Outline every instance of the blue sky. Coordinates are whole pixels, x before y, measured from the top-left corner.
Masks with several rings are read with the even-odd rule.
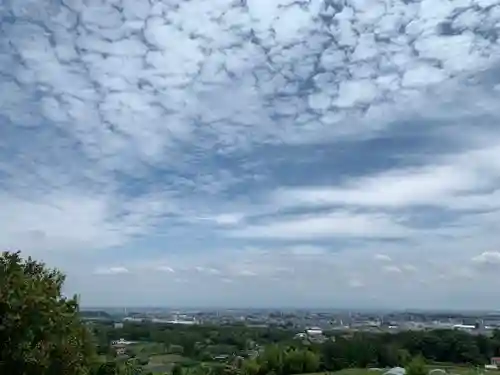
[[[80,293],[84,305],[372,307],[497,308],[500,264],[500,2],[492,0],[351,0],[339,1],[243,0],[181,1],[107,0],[6,0],[0,6],[0,248],[20,250],[67,272],[67,293]]]

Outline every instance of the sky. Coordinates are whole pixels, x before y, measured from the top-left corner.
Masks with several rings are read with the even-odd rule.
[[[18,250],[66,273],[65,294],[79,293],[83,306],[164,306],[499,309],[500,261],[500,0],[75,0],[8,0],[0,2],[0,249]]]

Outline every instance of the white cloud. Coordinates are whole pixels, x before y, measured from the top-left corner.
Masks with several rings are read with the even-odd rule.
[[[209,267],[196,266],[195,269],[197,272],[209,275],[220,275],[221,273],[221,271],[215,268]]]
[[[87,244],[100,243],[104,246],[112,246],[119,243],[119,239],[113,231],[113,223],[108,221],[107,202],[98,197],[86,196],[82,194],[60,194],[33,201],[19,198],[11,195],[5,196],[0,196],[4,209],[0,215],[0,219],[3,230],[0,240],[2,247],[10,248],[20,246],[31,248],[53,249],[68,248],[81,248]]]
[[[194,140],[195,129],[191,120],[197,117],[206,124],[216,120],[216,127],[206,127],[202,130],[236,145],[245,140],[238,134],[258,141],[272,137],[281,141],[301,135],[304,141],[315,132],[304,132],[297,126],[284,133],[272,126],[266,104],[268,96],[281,92],[279,74],[301,81],[313,74],[315,56],[321,56],[326,70],[345,69],[346,74],[339,74],[330,89],[317,92],[310,108],[315,110],[318,102],[329,102],[326,98],[333,97],[333,105],[320,105],[321,112],[333,115],[340,109],[356,115],[360,105],[379,106],[383,99],[389,102],[404,97],[418,98],[420,93],[413,88],[418,80],[419,89],[430,87],[451,75],[487,66],[499,50],[498,45],[469,30],[463,30],[461,35],[443,37],[428,33],[459,10],[453,6],[444,7],[439,15],[415,11],[415,7],[398,1],[374,6],[371,11],[358,9],[357,3],[346,3],[342,11],[333,15],[340,27],[325,26],[338,43],[354,48],[337,59],[325,57],[338,55],[338,48],[332,46],[323,52],[325,37],[315,17],[326,6],[314,1],[306,7],[294,5],[280,9],[260,2],[249,3],[247,9],[227,0],[209,6],[199,1],[183,3],[174,8],[168,4],[146,5],[139,1],[126,1],[121,16],[111,3],[99,6],[99,12],[91,11],[83,3],[38,10],[37,21],[44,24],[47,31],[38,30],[34,23],[9,25],[8,32],[14,47],[26,61],[15,73],[5,72],[11,77],[25,85],[9,92],[21,92],[2,107],[2,112],[21,116],[34,87],[45,85],[44,103],[52,103],[51,108],[41,106],[39,115],[62,120],[56,122],[81,142],[86,152],[119,169],[129,167],[111,158],[108,150],[114,150],[123,159],[132,155],[154,162],[166,163],[178,140]],[[392,86],[378,86],[379,79],[387,76],[388,70],[400,77]],[[238,97],[230,107],[212,100],[229,94]],[[303,105],[291,100],[288,111],[292,116],[302,113]],[[79,15],[84,28],[77,38],[71,28]],[[61,51],[72,51],[71,65],[59,56]],[[376,30],[385,30],[384,42],[372,38]],[[246,36],[253,29],[259,42],[249,43]],[[313,127],[324,137],[323,123],[319,122]],[[103,25],[103,14],[117,21]],[[112,126],[116,131],[97,126],[101,121]],[[406,24],[408,35],[400,34],[398,28]],[[484,11],[494,22],[495,12],[489,9]],[[134,126],[138,120],[147,123],[147,127]],[[411,43],[419,50],[420,56],[412,52]],[[56,46],[50,45],[49,36],[58,41]],[[263,120],[261,127],[248,119]],[[238,126],[235,119],[253,126]],[[144,41],[135,36],[140,31],[144,33]],[[230,118],[231,127],[220,123]],[[469,12],[481,13],[470,6]],[[253,88],[257,82],[261,94]],[[283,48],[292,42],[293,48]],[[176,37],[165,38],[165,33]]]
[[[241,269],[241,270],[236,271],[236,276],[250,277],[257,276],[259,275],[253,271],[245,269]]]
[[[475,279],[478,279],[478,275],[474,272],[474,270],[469,267],[459,266],[456,267],[449,270],[449,275],[451,279],[455,278],[456,279],[463,279],[467,280],[472,281]]]
[[[482,189],[490,189],[495,188],[500,174],[500,163],[491,162],[500,151],[497,142],[495,145],[465,152],[456,156],[443,158],[442,162],[423,166],[385,171],[376,175],[348,180],[341,186],[329,188],[321,187],[304,187],[285,189],[281,189],[274,193],[272,199],[279,204],[296,206],[307,205],[317,206],[340,205],[398,208],[417,206],[426,206],[465,207],[469,198],[480,201],[486,197],[478,193]],[[490,206],[496,204],[489,201]]]
[[[401,268],[403,271],[413,273],[418,271],[417,267],[411,264],[403,264],[401,267]]]
[[[117,266],[117,267],[102,268],[98,268],[95,272],[96,274],[107,275],[112,275],[129,273],[129,270],[126,268]]]
[[[300,256],[321,256],[326,254],[326,249],[322,247],[318,246],[308,245],[297,245],[299,246],[294,246],[290,248],[290,250],[293,255]]]
[[[172,267],[166,266],[161,266],[157,267],[157,270],[170,273],[175,273],[175,271]]]
[[[199,220],[213,221],[215,223],[219,225],[223,225],[229,226],[238,224],[244,219],[244,215],[240,213],[221,213],[223,214],[219,214],[212,217],[200,217]]]
[[[358,304],[361,298],[365,303],[368,296],[377,294],[376,305],[394,307],[418,303],[425,307],[435,306],[435,297],[454,291],[464,298],[478,288],[484,287],[484,283],[494,283],[493,274],[477,273],[459,257],[453,256],[454,251],[460,253],[458,248],[445,249],[429,263],[428,254],[434,254],[434,249],[430,248],[420,253],[411,248],[406,248],[404,253],[397,245],[388,249],[387,256],[400,262],[376,267],[371,262],[366,262],[367,254],[373,254],[378,245],[365,245],[354,251],[347,249],[340,250],[326,247],[321,255],[305,256],[301,253],[295,254],[292,247],[276,247],[251,251],[237,251],[231,250],[217,251],[196,256],[190,253],[171,255],[169,263],[178,270],[177,263],[184,268],[174,279],[169,272],[150,272],[154,265],[165,263],[162,259],[147,259],[148,268],[134,261],[124,263],[122,267],[128,269],[131,276],[120,280],[120,285],[126,293],[115,293],[114,299],[126,301],[135,290],[142,290],[143,297],[160,295],[167,299],[177,295],[175,285],[193,285],[190,293],[195,294],[198,301],[202,300],[204,291],[211,291],[212,300],[225,301],[221,306],[232,305],[227,301],[230,291],[223,286],[230,283],[232,292],[245,293],[250,297],[258,294],[258,298],[248,297],[247,304],[258,304],[270,298],[277,306],[287,300],[281,299],[284,293],[295,293],[297,302],[315,301],[321,305],[333,300],[343,304]],[[433,286],[432,291],[428,290],[425,295],[420,294],[422,282]],[[92,290],[92,284],[86,284],[86,290]],[[108,287],[112,288],[113,279],[109,279]],[[380,290],[386,291],[383,295],[378,295]],[[209,270],[218,270],[214,274]],[[86,283],[93,282],[86,279]],[[394,277],[398,278],[395,284]]]
[[[58,190],[46,195],[39,193],[35,188],[33,196],[23,198],[14,194],[0,194],[0,204],[5,208],[0,215],[0,225],[4,228],[0,237],[0,246],[6,248],[22,247],[32,251],[45,250],[73,250],[77,251],[90,250],[111,247],[125,244],[135,236],[147,233],[159,219],[163,215],[174,212],[172,207],[162,201],[160,196],[147,196],[125,202],[118,201],[116,196],[83,191],[70,191]]]
[[[391,262],[392,260],[388,255],[384,254],[376,254],[374,257],[376,260],[384,262]]]
[[[383,238],[400,238],[408,236],[412,234],[411,230],[394,221],[388,216],[380,214],[376,215],[366,214],[359,214],[347,212],[336,212],[325,215],[313,215],[301,217],[293,219],[281,219],[273,221],[268,221],[258,225],[250,226],[227,233],[234,237],[249,238],[266,238],[287,239],[291,240],[298,239],[328,238],[337,237]]]
[[[486,251],[472,258],[473,262],[479,265],[486,266],[500,266],[500,252],[490,251]]]
[[[383,266],[382,269],[385,273],[394,274],[402,274],[402,271],[400,267],[393,265],[385,265],[387,266]]]
[[[349,287],[356,289],[358,288],[362,288],[366,285],[360,280],[358,279],[353,278],[355,279],[350,279],[348,283]]]
[[[319,0],[307,2],[250,0],[242,3],[229,0],[176,2],[150,2],[139,0],[68,2],[47,6],[38,1],[20,0],[0,6],[0,14],[23,22],[4,22],[0,31],[0,128],[0,248],[21,248],[68,271],[71,288],[89,293],[89,300],[118,304],[132,301],[154,304],[159,300],[182,304],[210,304],[240,302],[260,304],[354,303],[380,290],[391,291],[377,300],[388,305],[417,294],[415,280],[435,281],[448,274],[431,293],[437,299],[440,287],[480,283],[485,277],[476,266],[495,263],[493,252],[477,255],[477,250],[496,247],[500,215],[498,106],[499,98],[497,69],[500,44],[487,33],[498,28],[500,9],[494,1],[345,1],[340,9]],[[127,279],[110,277],[100,289],[91,273],[118,273],[128,270]],[[123,266],[103,268],[101,264],[113,264],[118,258]],[[406,277],[394,284],[396,268]]]

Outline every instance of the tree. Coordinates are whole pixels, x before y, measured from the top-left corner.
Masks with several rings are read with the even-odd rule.
[[[134,359],[130,359],[125,362],[123,366],[118,372],[121,375],[121,374],[126,375],[139,375],[141,374],[143,369],[141,365]]]
[[[421,357],[414,357],[409,363],[406,368],[406,375],[427,375],[428,372],[427,372],[424,359]]]
[[[266,347],[264,351],[258,357],[258,363],[264,373],[274,372],[279,375],[281,375],[283,371],[283,359],[284,353],[283,348],[277,345],[271,345]]]
[[[407,366],[411,361],[411,356],[408,350],[407,350],[403,348],[401,349],[399,349],[397,355],[399,363],[402,366]]]
[[[243,363],[241,367],[241,373],[244,375],[255,375],[259,374],[260,370],[260,366],[259,365],[255,359],[248,359],[243,362]]]
[[[23,260],[18,252],[2,252],[0,259],[0,373],[12,375],[51,375],[55,374],[74,375],[85,375],[90,372],[95,358],[95,347],[89,331],[79,318],[79,308],[76,296],[70,299],[62,296],[61,292],[65,277],[61,272],[48,268],[43,264],[30,258]]]
[[[171,372],[172,374],[173,375],[182,375],[183,371],[182,372],[182,367],[178,364],[176,363],[173,367]]]
[[[118,365],[116,361],[108,361],[100,365],[95,373],[95,375],[115,375],[119,373],[119,369]]]

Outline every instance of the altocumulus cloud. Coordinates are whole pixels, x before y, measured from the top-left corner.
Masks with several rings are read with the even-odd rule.
[[[55,1],[7,0],[0,7],[0,247],[23,250],[68,272],[68,290],[81,293],[84,304],[140,305],[313,306],[488,307],[499,282],[492,271],[498,264],[500,217],[500,111],[500,2],[493,0],[404,0],[217,1],[69,0]]]

